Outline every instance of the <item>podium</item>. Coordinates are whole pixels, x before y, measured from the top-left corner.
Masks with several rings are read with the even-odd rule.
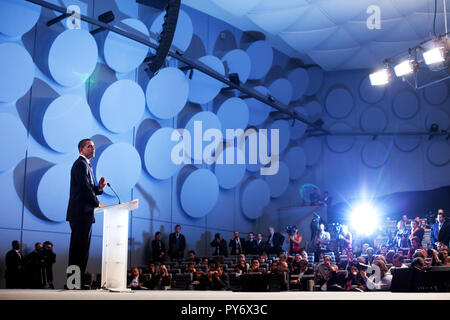
[[[138,198],[129,202],[95,209],[93,213],[104,212],[103,223],[103,237],[102,258],[101,287],[114,291],[123,291],[127,290],[127,267],[128,245],[128,237],[129,211],[138,208]]]

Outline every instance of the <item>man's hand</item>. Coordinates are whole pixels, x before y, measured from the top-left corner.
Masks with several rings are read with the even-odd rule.
[[[106,205],[101,203],[99,204],[99,208],[107,207],[106,206]]]
[[[102,178],[99,180],[99,188],[102,189],[106,186],[106,182],[107,183],[105,178],[104,177],[100,177]]]

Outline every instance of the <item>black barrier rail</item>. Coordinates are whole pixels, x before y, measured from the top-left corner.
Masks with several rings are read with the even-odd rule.
[[[267,97],[262,95],[258,92],[235,83],[231,81],[202,63],[196,62],[186,58],[176,52],[169,51],[168,56],[176,59],[187,65],[191,69],[196,69],[225,84],[230,88],[238,90],[243,93],[245,98],[253,98],[289,116],[286,120],[298,120],[314,128],[314,132],[306,132],[306,136],[324,136],[328,135],[351,136],[371,136],[375,139],[379,136],[416,135],[425,136],[430,136],[430,140],[434,136],[447,136],[447,141],[450,136],[446,131],[436,132],[348,132],[344,131],[340,132],[332,132],[304,118],[294,110],[290,110],[289,107],[277,101],[271,96]],[[147,40],[98,20],[84,15],[80,14],[79,19],[88,23],[121,35],[145,45],[156,50],[159,47]],[[25,0],[27,1],[61,13],[62,15],[56,19],[61,20],[68,17],[67,9],[42,0]]]

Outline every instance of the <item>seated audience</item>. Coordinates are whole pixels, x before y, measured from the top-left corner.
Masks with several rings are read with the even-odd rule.
[[[289,290],[288,276],[287,274],[288,270],[288,266],[287,262],[283,261],[277,263],[277,267],[269,274],[269,291],[276,292],[281,291],[285,291]]]
[[[224,273],[222,268],[221,267],[217,267],[209,270],[207,274],[208,289],[211,290],[228,290],[230,287],[228,274]]]
[[[289,273],[289,285],[290,289],[306,290],[307,288],[307,281],[311,279],[303,278],[304,275],[314,275],[314,270],[308,266],[308,262],[305,260],[299,260],[298,263],[298,267],[295,267],[291,273]]]
[[[403,263],[404,261],[404,256],[397,253],[397,254],[394,255],[393,260],[393,266],[391,267],[390,271],[391,273],[391,269],[400,268],[408,268],[408,266]]]
[[[199,270],[194,272],[192,280],[189,282],[188,287],[189,288],[193,290],[207,290],[208,288],[208,284],[207,277],[205,272],[201,270]]]
[[[340,270],[350,270],[351,267],[354,262],[354,255],[352,251],[349,251],[347,254],[347,259],[342,261],[340,261],[338,266]]]
[[[410,268],[421,271],[422,270],[425,268],[425,262],[423,258],[421,257],[415,257],[411,263]]]

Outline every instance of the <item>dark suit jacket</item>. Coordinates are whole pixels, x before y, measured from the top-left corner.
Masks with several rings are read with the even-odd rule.
[[[227,244],[225,240],[223,238],[218,244],[216,240],[213,240],[210,245],[215,248],[213,255],[217,256],[218,255],[222,255],[226,257],[228,257],[228,253]]]
[[[419,238],[419,244],[422,245],[422,242],[424,234],[424,229],[420,227],[419,226],[419,230],[416,231],[414,235],[414,236]]]
[[[152,256],[155,261],[159,261],[164,260],[166,253],[165,245],[163,241],[162,240],[160,241],[161,245],[161,248],[159,245],[157,241],[158,240],[152,240]],[[164,253],[164,255],[162,259],[161,260],[160,256],[163,251]]]
[[[244,250],[245,254],[256,254],[258,253],[257,246],[257,240],[255,239],[252,240],[254,241],[246,240],[244,243]]]
[[[179,236],[179,246],[177,249],[176,240],[176,233],[171,233],[169,236],[169,253],[170,257],[175,258],[183,258],[184,252],[186,245],[186,241],[184,235],[180,233]],[[179,251],[183,251],[183,254],[179,255]]]
[[[261,240],[261,241],[258,245],[258,240],[255,240],[255,243],[257,254],[261,254],[264,252],[268,253],[267,252],[267,246],[265,241]]]
[[[274,232],[273,237],[273,249],[276,253],[280,253],[282,251],[282,247],[285,237],[281,234],[278,232]],[[266,243],[268,248],[270,248],[270,234]]]
[[[22,254],[19,256],[15,250],[9,250],[5,256],[5,262],[6,268],[5,272],[6,286],[8,288],[20,288],[23,283],[23,267],[24,263]]]
[[[443,224],[439,233],[438,240],[440,242],[448,246],[449,246],[450,238],[450,221],[447,219],[446,219]]]
[[[234,255],[242,253],[245,251],[245,240],[243,238],[239,238],[240,240],[241,248],[241,252],[237,253],[237,246],[235,240],[230,240],[229,245],[230,248],[231,246],[231,255]]]
[[[93,223],[95,222],[94,213],[94,209],[99,206],[99,202],[96,196],[103,193],[95,183],[95,179],[92,177],[94,184],[92,184],[90,176],[90,169],[86,160],[80,156],[74,163],[71,170],[70,195],[66,220],[69,221],[88,222]]]

